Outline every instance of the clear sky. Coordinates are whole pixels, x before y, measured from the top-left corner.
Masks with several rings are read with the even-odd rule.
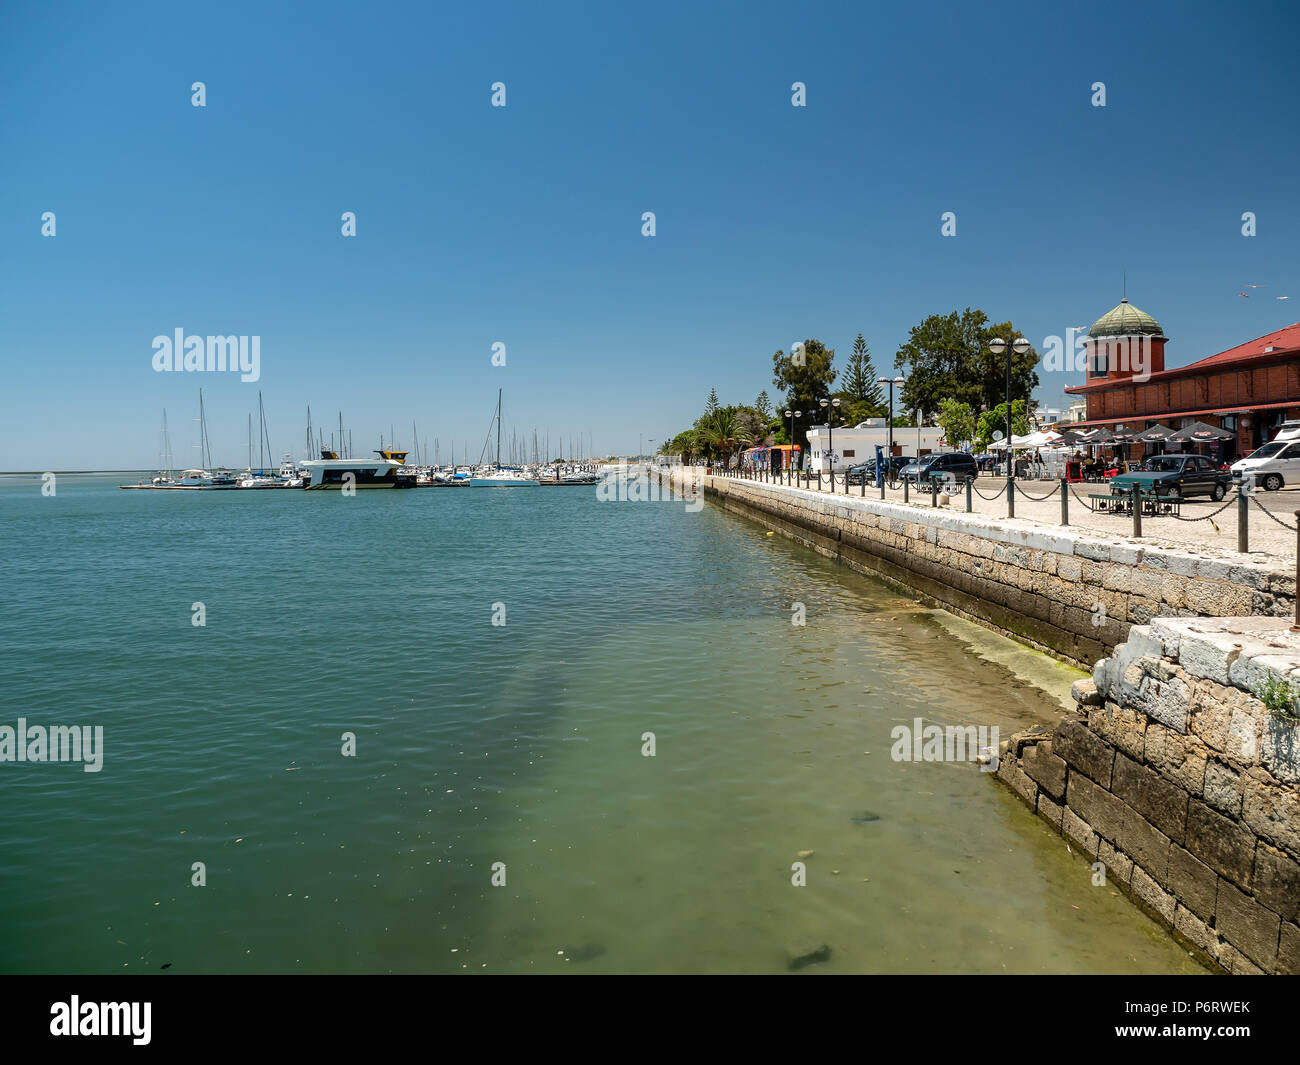
[[[592,434],[597,453],[625,453],[689,426],[713,386],[724,402],[748,402],[771,385],[770,353],[813,335],[845,354],[860,330],[883,371],[912,326],[929,314],[972,306],[1016,323],[1037,346],[1117,304],[1125,268],[1130,300],[1162,321],[1174,366],[1300,320],[1300,123],[1294,57],[1300,19],[1295,3],[863,3],[47,4],[8,0],[0,16],[0,469],[153,468],[161,409],[167,408],[177,464],[193,462],[199,386],[203,386],[216,463],[245,463],[248,415],[263,390],[273,448],[302,456],[306,407],[328,427],[342,414],[359,451],[395,429],[478,454],[502,386],[506,433]],[[153,337],[185,333],[260,336],[261,378],[153,371]],[[1081,375],[1042,374],[1041,401],[1052,407]],[[956,212],[957,236],[941,237],[942,212]],[[357,236],[341,236],[342,212],[356,212]],[[206,83],[206,107],[191,106],[193,82]],[[806,107],[791,106],[793,82],[806,83]],[[1256,213],[1257,236],[1241,236],[1244,211]],[[656,236],[641,236],[644,211],[656,213]],[[490,106],[496,81],[506,84],[506,107]],[[42,236],[42,213],[55,212],[56,236]],[[1106,107],[1091,106],[1096,81],[1106,84]],[[490,363],[496,342],[506,345],[506,367]]]

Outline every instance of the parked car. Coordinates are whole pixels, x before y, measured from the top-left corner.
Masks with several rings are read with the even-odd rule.
[[[1160,455],[1146,460],[1137,468],[1113,477],[1110,482],[1112,494],[1122,494],[1131,490],[1135,484],[1142,490],[1150,489],[1167,498],[1178,498],[1191,495],[1208,494],[1216,501],[1222,500],[1234,483],[1231,474],[1218,469],[1210,458],[1199,455]]]
[[[873,483],[875,476],[875,461],[852,466],[845,473],[847,485],[860,485],[864,483]]]
[[[1242,481],[1249,475],[1253,475],[1255,485],[1267,491],[1275,491],[1287,484],[1300,484],[1300,441],[1275,440],[1264,445],[1232,464],[1229,472],[1238,481]]]
[[[951,479],[962,482],[968,477],[975,477],[978,473],[978,464],[972,455],[962,452],[950,452],[929,455],[903,468],[901,472],[902,479],[928,485],[932,478]]]

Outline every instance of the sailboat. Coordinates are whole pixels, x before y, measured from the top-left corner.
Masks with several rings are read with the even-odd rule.
[[[471,487],[537,487],[540,483],[526,474],[522,469],[511,467],[502,467],[500,461],[501,418],[502,390],[499,388],[498,401],[495,419],[497,432],[496,459],[493,470],[485,476],[479,475],[472,476],[470,480]]]

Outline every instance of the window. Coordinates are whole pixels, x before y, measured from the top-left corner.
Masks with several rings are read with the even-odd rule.
[[[855,449],[845,449],[843,453],[844,457],[848,458],[851,457],[855,457]]]

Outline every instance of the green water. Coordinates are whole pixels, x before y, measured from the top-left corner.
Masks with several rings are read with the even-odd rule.
[[[422,489],[404,492],[119,492],[115,476],[62,476],[51,498],[33,477],[0,477],[0,723],[103,725],[103,771],[67,764],[0,763],[0,971],[14,972],[502,972],[786,972],[792,959],[830,948],[802,972],[1199,972],[1198,967],[1112,887],[1094,887],[1087,863],[973,763],[892,761],[890,729],[915,719],[1013,728],[1055,718],[1060,701],[1023,681],[909,601],[711,506],[691,514],[679,503],[598,502],[592,489]],[[193,862],[206,863],[206,886],[191,886]],[[344,732],[356,734],[356,757],[341,755]],[[791,625],[793,602],[805,604],[806,625]],[[803,850],[807,886],[791,884]],[[655,756],[642,755],[644,733],[654,733]],[[190,622],[201,601],[207,625]]]

